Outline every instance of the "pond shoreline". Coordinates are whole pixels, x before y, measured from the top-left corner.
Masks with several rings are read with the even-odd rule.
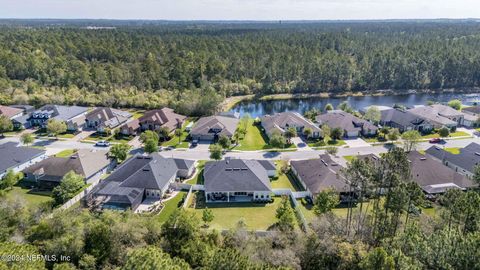
[[[239,103],[245,101],[260,101],[283,100],[297,99],[320,98],[326,98],[324,99],[333,98],[360,97],[373,96],[399,96],[417,94],[445,94],[449,93],[464,94],[480,93],[480,88],[467,88],[463,89],[439,89],[435,90],[431,89],[413,90],[408,90],[405,92],[399,92],[392,90],[382,90],[359,92],[347,92],[339,94],[326,92],[316,93],[286,93],[265,95],[261,96],[253,95],[234,96],[226,98],[220,105],[220,111],[229,111]]]

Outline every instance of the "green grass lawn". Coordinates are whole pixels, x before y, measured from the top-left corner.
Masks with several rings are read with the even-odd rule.
[[[191,179],[186,182],[188,184],[203,184],[203,171],[206,161],[204,160],[199,160],[197,164],[195,176]]]
[[[74,149],[68,149],[64,150],[60,152],[55,155],[57,157],[65,158],[69,157],[75,153],[77,151]]]
[[[164,146],[172,146],[176,148],[187,148],[189,147],[189,143],[187,140],[187,138],[189,134],[186,130],[185,132],[185,127],[190,123],[188,122],[190,121],[186,120],[183,125],[182,128],[182,134],[180,137],[180,138],[173,133],[171,139],[162,143],[161,145]]]
[[[65,134],[60,134],[59,133],[58,138],[61,138],[70,139],[75,137],[75,134],[71,133],[63,133]]]
[[[293,191],[302,191],[305,189],[297,181],[290,171],[289,172],[285,174],[280,172],[280,166],[281,165],[277,164],[278,177],[276,179],[272,179],[271,182],[271,187],[274,189],[290,189]]]
[[[102,134],[97,132],[92,134],[88,137],[84,139],[86,140],[95,141],[108,140],[113,136],[111,135]]]
[[[132,114],[132,118],[135,119],[137,119],[143,116],[145,112],[145,110],[129,110],[128,112]]]
[[[13,189],[7,192],[6,197],[10,199],[20,198],[25,200],[28,206],[32,207],[36,207],[45,204],[49,204],[53,203],[53,198],[51,197],[49,192],[44,192],[40,193],[40,192],[35,193],[30,191],[31,190],[27,188],[23,188],[19,186],[14,186]]]
[[[133,139],[135,137],[133,136],[127,136],[119,134],[117,135],[111,136],[108,140],[108,141],[116,143],[127,143]]]
[[[343,157],[346,161],[350,162],[356,157],[354,156],[343,156]]]
[[[239,145],[233,149],[237,150],[248,151],[256,150],[260,150],[268,148],[267,143],[268,140],[263,132],[260,127],[260,126],[254,124],[254,120],[250,119],[248,124],[247,131],[247,132],[243,139],[242,137],[239,141]]]
[[[445,148],[444,150],[451,153],[456,155],[459,154],[460,154],[460,148],[456,148],[452,147],[453,148]]]
[[[244,221],[248,229],[257,230],[266,230],[277,222],[275,215],[276,211],[280,204],[282,198],[275,197],[273,203],[266,204],[260,203],[213,203],[207,204],[207,207],[213,211],[214,218],[210,225],[210,229],[218,229],[216,230],[235,228],[240,220]],[[202,215],[205,203],[199,205],[198,203],[196,208],[188,207],[187,210],[193,212],[201,220]]]
[[[347,143],[343,140],[333,140],[329,137],[327,137],[322,140],[312,141],[310,141],[306,144],[311,147],[319,147],[336,146],[341,146],[346,144]]]
[[[449,134],[448,138],[461,137],[465,136],[469,136],[471,135],[467,133],[462,131],[457,131]],[[437,133],[433,133],[431,134],[423,135],[422,138],[423,139],[439,138],[441,136]]]
[[[18,130],[14,131],[10,131],[1,133],[2,134],[5,136],[15,136],[20,134],[23,130]]]
[[[180,191],[175,197],[171,199],[166,202],[164,207],[159,214],[158,218],[161,223],[163,223],[168,220],[168,218],[172,215],[174,211],[180,207],[179,204],[182,199],[188,192],[186,191]]]

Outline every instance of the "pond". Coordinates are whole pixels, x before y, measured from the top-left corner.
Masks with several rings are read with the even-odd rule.
[[[259,117],[268,114],[273,114],[278,112],[295,111],[302,114],[307,111],[316,108],[322,110],[326,104],[330,103],[335,107],[343,101],[347,101],[356,111],[371,105],[384,106],[392,106],[395,104],[400,104],[409,107],[416,105],[424,105],[429,101],[445,103],[453,99],[460,99],[464,104],[471,105],[478,103],[480,104],[480,93],[469,94],[447,93],[435,93],[431,94],[421,93],[415,94],[380,96],[334,97],[327,98],[315,97],[304,99],[271,100],[263,101],[258,100],[242,101],[234,106],[230,111],[238,112],[242,115],[247,113],[253,117]]]

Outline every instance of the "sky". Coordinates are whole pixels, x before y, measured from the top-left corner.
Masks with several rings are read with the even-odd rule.
[[[34,18],[121,19],[174,20],[324,20],[375,19],[424,19],[447,18],[480,18],[480,0],[0,0],[0,18]]]

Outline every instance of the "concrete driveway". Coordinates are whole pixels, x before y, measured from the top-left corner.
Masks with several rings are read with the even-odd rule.
[[[295,137],[291,139],[291,142],[297,147],[298,151],[304,151],[311,150],[311,149],[308,145],[302,138],[298,137]]]
[[[367,142],[360,138],[356,138],[354,139],[345,139],[346,145],[352,148],[359,147],[367,147],[372,145],[368,143]]]

